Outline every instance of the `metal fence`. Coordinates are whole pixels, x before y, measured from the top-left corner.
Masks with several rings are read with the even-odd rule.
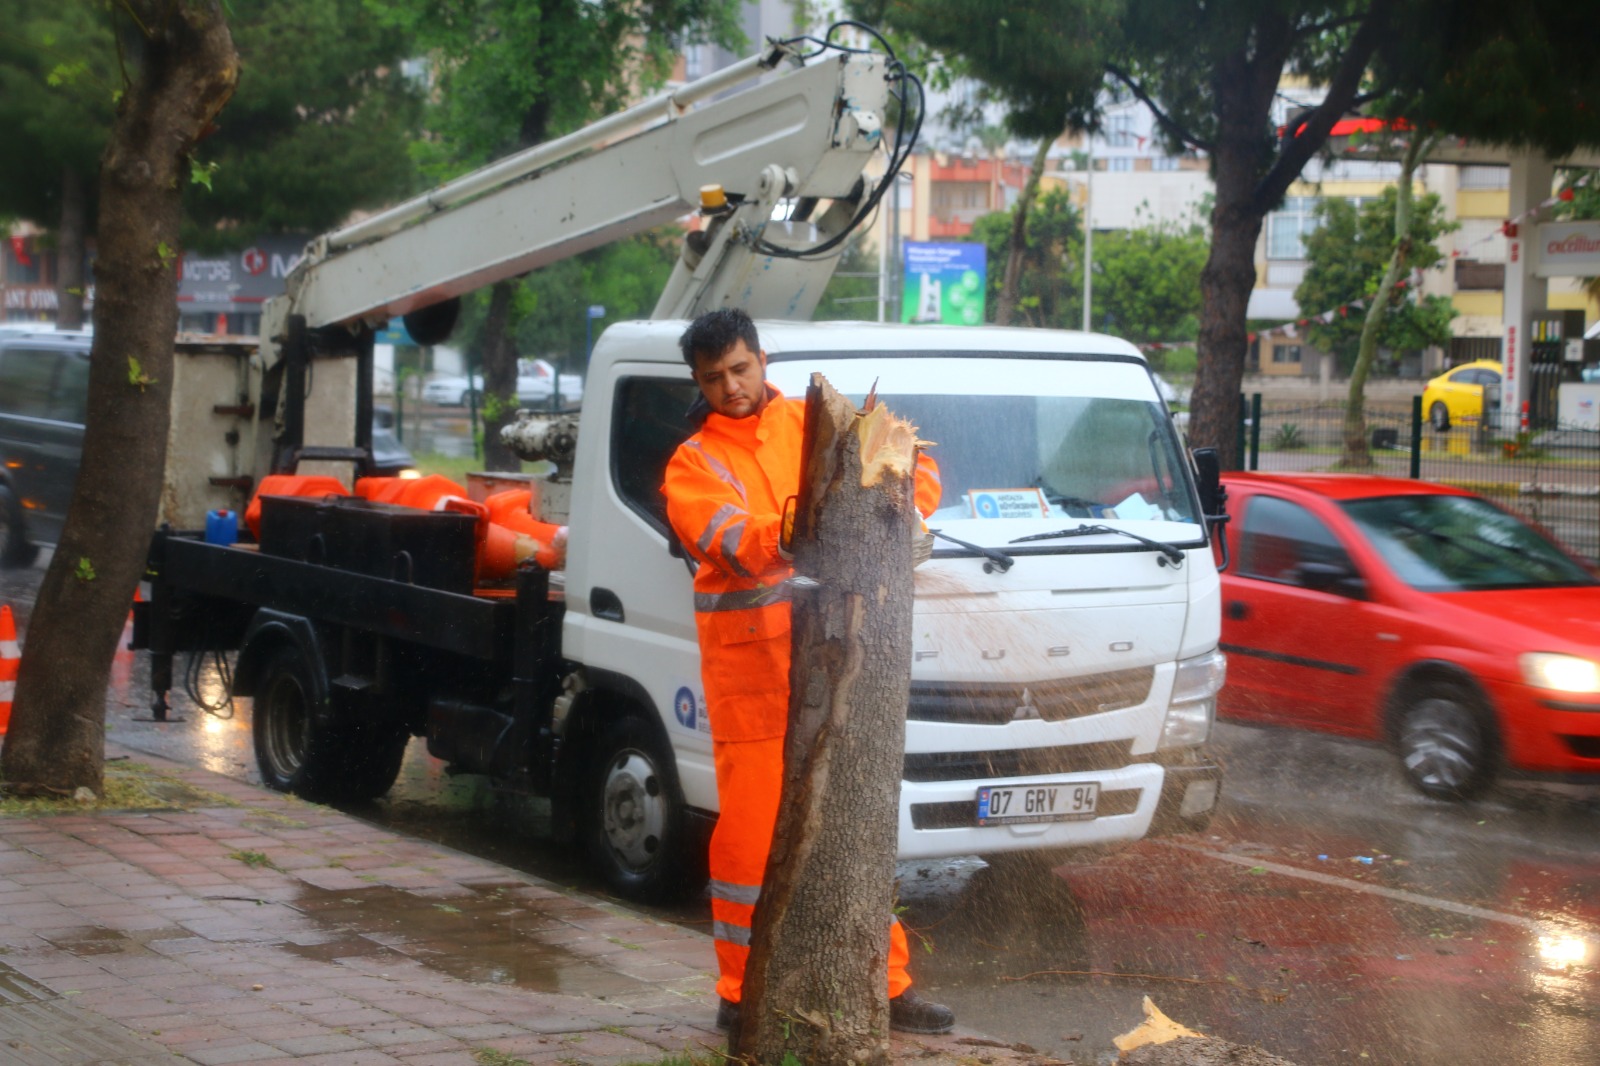
[[[1460,424],[1439,432],[1421,419],[1420,395],[1409,407],[1372,407],[1365,411],[1368,446],[1374,465],[1368,472],[1397,477],[1411,477],[1461,487],[1485,496],[1544,527],[1582,557],[1600,561],[1600,430],[1570,426],[1506,434],[1483,424]],[[1259,393],[1241,398],[1240,449],[1247,469],[1274,472],[1339,471],[1343,449],[1344,403],[1263,403]]]

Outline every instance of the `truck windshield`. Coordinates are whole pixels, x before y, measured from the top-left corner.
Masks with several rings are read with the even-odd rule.
[[[877,380],[877,396],[895,413],[912,421],[940,467],[943,493],[938,511],[928,520],[969,539],[990,544],[1059,527],[1063,518],[1165,525],[1152,534],[1168,540],[1188,535],[1170,523],[1197,524],[1188,472],[1174,428],[1145,367],[1135,363],[989,357],[966,352],[944,357],[837,358],[834,352],[810,357],[784,356],[769,367],[769,376],[788,396],[803,397],[811,372],[818,372],[859,404]],[[1061,550],[1044,542],[1039,550]]]

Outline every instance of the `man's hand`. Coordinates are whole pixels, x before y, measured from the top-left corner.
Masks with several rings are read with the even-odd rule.
[[[778,549],[779,556],[786,561],[793,561],[792,547],[797,497],[791,496],[786,500],[783,508]]]
[[[935,539],[932,534],[916,529],[913,534],[912,558],[913,562],[913,568],[917,567],[928,561],[931,557]]]

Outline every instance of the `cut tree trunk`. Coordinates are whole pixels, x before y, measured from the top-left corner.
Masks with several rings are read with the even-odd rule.
[[[0,762],[7,790],[72,795],[79,787],[102,792],[105,693],[111,665],[155,525],[166,450],[177,313],[175,269],[183,192],[188,185],[188,152],[233,93],[239,62],[219,3],[124,0],[112,10],[122,14],[131,82],[125,86],[100,167],[96,316],[81,467],[65,527],[41,587],[24,646],[11,722]]]
[[[789,1054],[809,1066],[866,1066],[889,1062],[887,968],[898,802],[911,658],[912,614],[911,541],[917,526],[912,484],[916,430],[880,405],[861,414],[818,374],[808,389],[803,469],[793,536],[797,585],[793,604],[791,689],[782,800],[759,904],[755,913],[740,1023],[729,1042],[736,1058],[776,1066]]]

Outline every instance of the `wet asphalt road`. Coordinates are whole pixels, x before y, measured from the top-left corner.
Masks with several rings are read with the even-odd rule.
[[[1086,855],[1051,873],[988,867],[974,858],[900,865],[900,891],[914,945],[913,974],[924,991],[953,1005],[965,1025],[1078,1063],[1114,1062],[1113,1036],[1137,1025],[1144,995],[1184,1025],[1239,1043],[1254,1044],[1300,1064],[1585,1064],[1600,1061],[1600,789],[1505,785],[1473,805],[1447,805],[1425,800],[1405,786],[1390,756],[1376,747],[1278,730],[1221,724],[1213,740],[1228,773],[1219,816],[1205,835],[1150,841],[1106,854]],[[351,813],[600,895],[605,893],[567,850],[547,840],[545,804],[498,792],[481,776],[452,776],[415,741],[392,794]],[[109,737],[122,745],[256,781],[247,703],[209,715],[182,695],[182,659],[172,724],[148,723],[146,664],[125,652],[116,661],[107,703]],[[11,604],[24,628],[48,552],[31,570],[0,572],[0,602]],[[702,929],[710,923],[704,901],[651,913]],[[196,675],[197,692],[211,702],[223,694],[214,666],[206,662]]]

